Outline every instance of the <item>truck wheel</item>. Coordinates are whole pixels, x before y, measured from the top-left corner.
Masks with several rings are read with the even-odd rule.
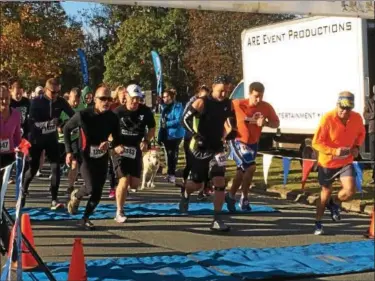
[[[305,139],[301,144],[299,153],[301,158],[304,159],[314,159],[316,160],[318,155],[317,151],[315,151],[312,147],[312,140],[310,139]],[[312,171],[317,171],[317,163],[316,163],[313,168]],[[301,159],[300,162],[301,166],[303,165],[303,161]]]

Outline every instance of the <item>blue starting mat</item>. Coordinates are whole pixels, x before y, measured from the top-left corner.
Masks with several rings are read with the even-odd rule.
[[[145,203],[135,204],[125,204],[125,212],[128,217],[176,216],[184,216],[179,211],[177,203]],[[81,219],[86,207],[82,204],[77,215],[71,215],[65,211],[52,211],[48,208],[23,208],[22,212],[30,215],[31,220],[36,221],[46,221],[69,220],[74,220]],[[99,204],[93,215],[89,216],[91,220],[100,219],[113,219],[116,213],[116,208],[115,204]],[[213,215],[213,204],[209,202],[205,203],[189,203],[189,215]],[[240,210],[235,214],[256,213],[264,213],[277,212],[277,210],[269,206],[257,205],[251,205],[252,209],[251,211],[244,211]],[[15,213],[15,208],[10,208],[9,212],[13,217]],[[223,209],[223,213],[228,213],[228,211],[224,205]]]
[[[237,248],[228,250],[210,251],[204,251],[189,255],[191,259],[206,267],[213,268],[228,275],[240,277],[243,280],[257,280],[279,278],[286,278],[283,280],[293,277],[303,277],[345,274],[362,272],[374,270],[374,240],[368,240],[366,241],[360,241],[340,243],[320,244],[314,244],[306,246],[300,246],[277,248],[266,248],[262,249],[246,248]]]
[[[161,281],[180,281],[184,280],[219,281],[257,280],[279,278],[285,280],[289,278],[322,276],[365,272],[374,270],[374,240],[324,244],[315,244],[304,246],[259,249],[253,248],[237,248],[224,250],[199,252],[187,255],[153,256],[149,257],[94,260],[86,261],[86,266],[88,281],[142,281],[146,280]],[[51,263],[47,265],[57,280],[67,280],[68,275],[69,263]],[[41,281],[48,280],[43,272],[33,271],[35,272],[23,272],[23,281]]]

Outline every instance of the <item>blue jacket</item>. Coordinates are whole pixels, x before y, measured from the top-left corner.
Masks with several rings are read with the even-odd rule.
[[[183,107],[181,103],[175,102],[174,102],[170,111],[166,114],[165,115],[165,110],[166,110],[168,106],[166,105],[162,105],[161,116],[159,123],[159,140],[160,138],[160,132],[162,131],[161,127],[162,117],[164,116],[166,122],[167,140],[184,138],[185,130],[182,126],[181,121],[183,113]]]

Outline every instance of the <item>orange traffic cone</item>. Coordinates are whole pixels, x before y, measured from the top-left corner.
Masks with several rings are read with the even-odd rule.
[[[372,216],[370,224],[368,231],[365,236],[372,239],[374,238],[375,227],[374,222],[374,211],[373,209]]]
[[[35,247],[33,235],[30,220],[29,214],[26,213],[22,215],[21,220],[21,229],[22,233],[29,242],[31,246],[35,249]],[[22,269],[27,270],[32,269],[38,266],[37,262],[30,252],[26,246],[23,241],[22,244]],[[12,243],[13,237],[16,234],[12,231],[14,231],[14,227],[12,230],[10,243]],[[13,262],[12,264],[12,268],[15,269],[17,268],[17,262]],[[15,244],[10,244],[9,248],[10,250],[13,246]],[[9,250],[8,255],[9,257],[10,255],[11,250],[10,252]]]
[[[68,281],[87,281],[86,268],[84,254],[82,243],[80,238],[76,238],[73,247],[71,262],[70,264],[68,277]]]

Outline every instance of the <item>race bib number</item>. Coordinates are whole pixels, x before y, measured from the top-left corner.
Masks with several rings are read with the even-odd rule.
[[[10,152],[10,143],[9,139],[2,139],[4,140],[0,140],[0,151],[1,153],[5,153]]]
[[[350,153],[350,148],[344,147],[346,148],[341,148],[341,150],[345,150],[345,155],[337,156],[334,155],[332,158],[335,159],[344,159],[348,158],[351,154]]]
[[[45,122],[45,124],[42,128],[42,134],[49,134],[55,132],[57,127],[54,121],[50,121],[52,122]]]
[[[124,152],[120,155],[123,157],[129,158],[131,159],[135,159],[137,151],[136,148],[132,147],[124,147]]]
[[[251,154],[252,156],[254,153],[254,152],[251,148],[246,145],[242,144],[240,144],[240,153],[243,155]]]
[[[98,148],[100,147],[96,146],[90,146],[90,157],[93,158],[99,158],[103,157],[106,153],[107,152]]]
[[[227,159],[227,155],[224,153],[220,153],[215,155],[215,159],[218,165],[218,166],[222,167],[226,166]]]

